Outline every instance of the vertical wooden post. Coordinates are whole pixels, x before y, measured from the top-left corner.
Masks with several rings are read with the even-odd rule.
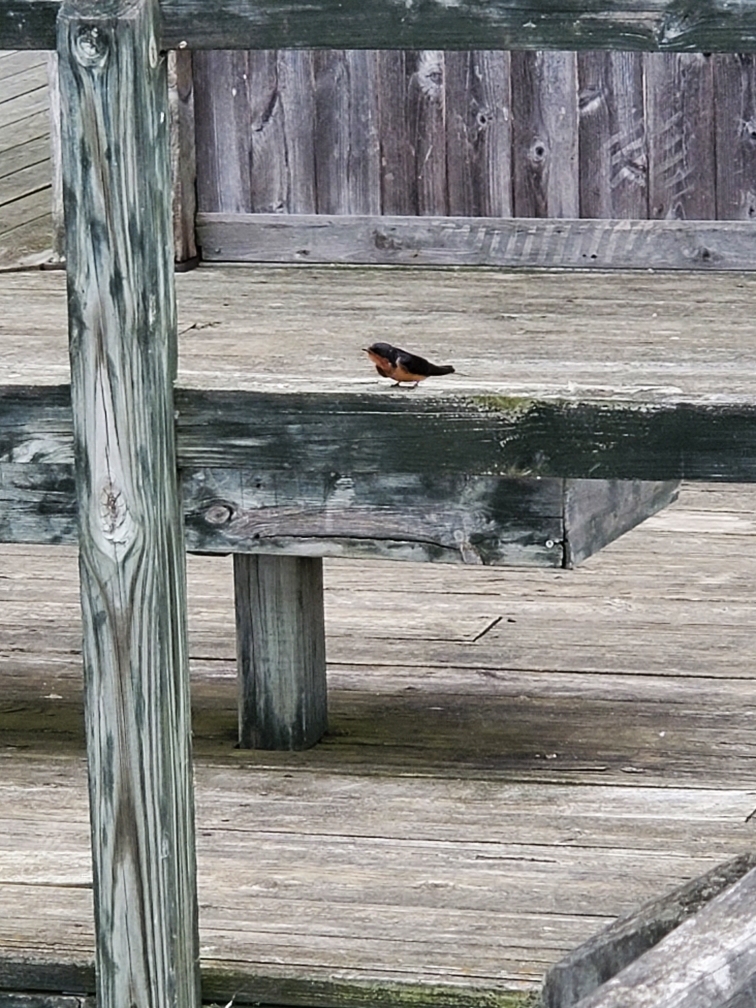
[[[240,747],[245,748],[296,750],[307,748],[317,742],[327,727],[326,674],[322,559],[305,557],[234,554],[238,667],[240,690]]]
[[[157,0],[63,0],[58,26],[63,122],[63,155],[73,408],[79,511],[87,734],[89,764],[99,1008],[192,1008],[199,1004],[197,920],[186,635],[184,549],[176,475],[172,386],[176,352],[168,103],[165,60],[159,51]]]

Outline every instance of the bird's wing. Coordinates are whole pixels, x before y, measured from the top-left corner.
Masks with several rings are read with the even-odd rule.
[[[413,375],[428,376],[430,369],[430,365],[427,360],[417,355],[401,350],[397,352],[396,363],[402,367],[408,373]]]

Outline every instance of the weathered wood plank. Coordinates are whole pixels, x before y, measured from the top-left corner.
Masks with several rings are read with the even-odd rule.
[[[713,60],[716,127],[716,214],[719,219],[753,221],[756,215],[756,65],[751,54],[720,54]]]
[[[716,216],[714,99],[712,61],[711,55],[696,54],[654,54],[645,56],[646,112],[648,143],[648,177],[649,217],[653,219],[709,219]]]
[[[283,137],[285,145],[283,159],[287,169],[285,207],[290,214],[313,213],[318,209],[315,187],[315,137],[314,133],[315,113],[314,52],[299,50],[278,51],[278,97],[283,120]]]
[[[679,485],[676,481],[659,483],[625,482],[607,482],[591,480],[567,480],[565,487],[564,515],[565,531],[565,566],[576,565],[653,514],[667,506],[677,498]]]
[[[184,49],[169,53],[169,97],[171,116],[171,163],[173,186],[173,217],[174,255],[177,263],[186,263],[196,258],[197,252],[195,239],[196,190],[195,126],[194,115],[192,54]]]
[[[308,470],[314,479],[333,480],[332,474],[413,474],[424,477],[478,476],[664,480],[678,479],[756,482],[756,405],[739,406],[680,403],[559,402],[492,396],[409,397],[344,394],[269,393],[177,390],[178,460],[182,469],[225,468],[281,472],[282,462]],[[67,389],[0,389],[0,462],[70,463],[72,450]]]
[[[675,0],[648,0],[640,5],[632,0],[604,0],[599,11],[585,0],[532,0],[516,7],[506,0],[461,0],[453,5],[439,1],[414,8],[388,0],[373,0],[367,8],[362,0],[316,0],[304,6],[296,0],[224,0],[162,0],[163,28],[162,45],[176,49],[182,42],[191,48],[322,48],[591,49],[755,52],[756,48],[756,12],[750,2],[734,8],[720,0],[694,7],[681,5]],[[60,0],[3,0],[1,11],[0,49],[54,48],[54,22]]]
[[[478,52],[445,52],[445,75],[449,211],[451,215],[466,216],[507,217],[512,215],[510,57],[508,52]]]
[[[545,220],[443,217],[439,218],[294,215],[201,214],[197,218],[198,241],[207,261],[296,262],[432,265],[547,266],[581,268],[720,270],[753,269],[756,264],[756,238],[750,225],[744,221]]]
[[[197,177],[198,209],[232,213],[251,212],[248,139],[244,117],[247,101],[246,84],[248,57],[246,52],[197,52],[193,57],[193,72],[195,87],[195,134],[197,163],[203,166]]]
[[[744,854],[716,868],[665,895],[646,904],[638,910],[613,923],[551,968],[546,976],[542,993],[544,1008],[569,1008],[618,973],[700,909],[756,866],[756,855]]]
[[[513,139],[513,213],[519,217],[548,217],[579,218],[578,151],[577,63],[575,53],[516,51],[511,56]]]
[[[414,158],[412,186],[412,202],[418,216],[445,215],[448,209],[447,182],[447,163],[445,105],[445,54],[440,50],[425,49],[408,56],[408,83],[406,95],[406,112]]]
[[[0,167],[0,180],[24,167],[50,160],[50,144],[48,136],[39,136],[2,152],[2,163]]]
[[[61,100],[57,50],[47,54],[47,73],[49,97],[50,135],[47,147],[50,159],[49,176],[51,187],[52,246],[52,261],[61,262],[65,259],[65,227],[63,195],[61,118]]]
[[[578,1002],[580,1008],[657,1008],[662,1004],[671,1008],[708,1008],[728,1004],[750,980],[756,968],[756,925],[753,914],[753,898],[756,887],[756,869],[751,869],[745,876],[714,898],[621,972]]]
[[[369,474],[357,471],[348,474],[343,466],[339,472],[308,473],[290,470],[205,470],[184,474],[184,496],[189,548],[205,552],[286,552],[309,556],[355,556],[479,564],[559,566],[564,562],[562,480],[508,480],[466,477],[434,478],[429,474]]]
[[[315,170],[315,186],[318,211],[327,214],[380,214],[380,152],[378,132],[377,53],[369,51],[317,51],[314,55],[314,95],[317,130],[314,140]]]
[[[234,555],[235,599],[239,688],[239,743],[241,747],[278,750],[303,750],[315,745],[327,728],[326,657],[322,560],[312,557],[250,556]]]
[[[648,218],[648,164],[644,106],[643,60],[641,53],[593,52],[578,54],[579,98],[579,160],[580,216],[588,218],[625,219]],[[654,255],[649,241],[649,256]]]
[[[100,13],[84,0],[66,0],[58,22],[63,134],[63,157],[71,367],[84,636],[84,658],[97,943],[98,1003],[104,1008],[136,1003],[153,1008],[186,1008],[200,1003],[183,544],[176,478],[172,392],[176,361],[167,78],[166,59],[158,52],[158,5],[150,0],[118,2]]]

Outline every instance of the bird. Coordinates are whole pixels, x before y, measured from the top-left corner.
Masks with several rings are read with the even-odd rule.
[[[403,383],[413,382],[415,387],[423,380],[430,376],[436,376],[454,373],[455,369],[452,365],[434,365],[424,358],[384,342],[376,342],[367,348],[363,348],[375,366],[379,375],[392,379],[396,382],[395,388]]]

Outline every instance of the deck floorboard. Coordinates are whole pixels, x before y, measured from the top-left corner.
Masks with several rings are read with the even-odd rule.
[[[400,584],[390,562],[326,561],[331,722],[324,742],[304,754],[235,750],[236,710],[231,559],[192,555],[189,576],[202,953],[209,992],[229,997],[238,989],[296,1004],[370,1004],[369,985],[389,985],[403,1004],[401,991],[442,990],[466,1006],[536,988],[547,966],[617,915],[753,846],[756,766],[753,637],[745,632],[753,577],[755,488],[685,485],[680,500],[571,572],[403,565]],[[68,965],[79,971],[91,958],[92,926],[75,550],[62,547],[4,546],[0,558],[0,977],[13,976],[14,964],[32,961],[45,977]],[[481,623],[501,616],[502,634],[472,639]],[[623,662],[610,659],[614,632]],[[699,651],[705,633],[717,647]]]
[[[31,51],[3,53],[0,64],[0,270],[41,264],[51,258],[52,241],[50,141],[49,103],[45,52]]]

